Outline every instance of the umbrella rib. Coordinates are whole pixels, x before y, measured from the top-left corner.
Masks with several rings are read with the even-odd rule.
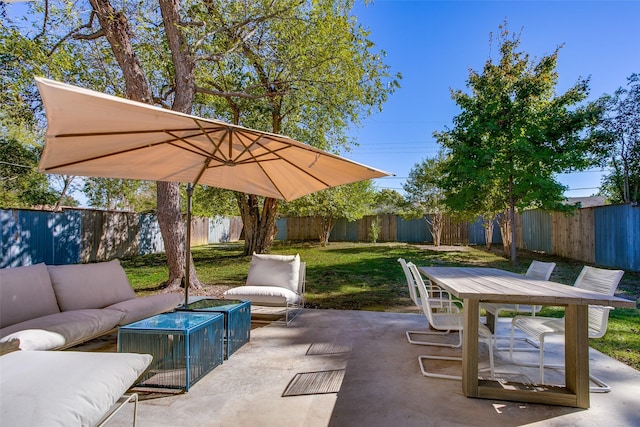
[[[115,152],[110,153],[96,156],[79,160],[56,165],[45,168],[45,170],[54,170],[56,169],[70,166],[84,163],[88,163],[93,161],[116,156],[127,153],[132,152],[159,145],[165,144],[167,142],[162,142],[150,143],[145,145],[141,147],[136,147],[122,150]]]
[[[197,119],[193,119],[196,124],[211,143],[214,149],[210,155],[213,159],[218,151],[224,160],[224,154],[220,148],[221,145],[226,135],[231,134],[229,127],[221,126],[219,127],[224,129],[224,136],[223,134],[218,143],[217,143],[211,138],[210,133],[207,129],[205,129]],[[231,148],[229,150],[231,153]],[[208,162],[207,165],[208,167]]]

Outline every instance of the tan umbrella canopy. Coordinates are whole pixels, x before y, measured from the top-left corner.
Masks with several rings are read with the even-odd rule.
[[[39,165],[40,172],[97,177],[177,182],[201,184],[290,201],[313,192],[344,184],[386,176],[390,174],[323,151],[284,136],[254,130],[216,120],[201,118],[89,90],[42,78],[36,78],[45,109],[48,125],[44,150]],[[186,226],[186,239],[185,306],[188,302],[190,226]],[[187,225],[191,217],[191,191],[188,191]]]
[[[390,175],[385,172],[345,159],[283,136],[254,130],[215,120],[201,118],[41,78],[36,79],[44,104],[48,123],[46,142],[39,166],[41,172],[97,177],[179,182],[201,184],[286,200],[292,200],[313,192],[340,185]]]

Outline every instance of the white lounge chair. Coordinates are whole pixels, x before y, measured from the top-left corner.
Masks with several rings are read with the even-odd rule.
[[[516,316],[512,321],[510,348],[510,355],[513,360],[513,345],[515,328],[519,329],[539,343],[539,363],[532,366],[539,366],[539,383],[544,384],[544,344],[546,336],[555,335],[560,335],[564,336],[565,330],[564,318],[557,318],[522,316]],[[575,287],[608,295],[613,295],[624,273],[622,270],[608,270],[585,266],[576,280]],[[601,338],[606,332],[610,307],[596,306],[589,306],[588,311],[589,324],[588,333],[589,338]],[[590,379],[599,386],[590,388],[592,392],[610,392],[610,387],[601,380],[590,375]],[[564,366],[551,365],[546,365],[547,367],[562,368]]]
[[[497,334],[498,328],[498,320],[500,312],[506,311],[526,313],[530,313],[534,317],[539,310],[540,312],[541,306],[532,305],[514,304],[488,303],[481,303],[479,307],[492,316],[487,316],[487,326],[491,329],[494,334],[494,339],[498,338]],[[556,265],[554,262],[541,262],[534,259],[530,265],[525,275],[528,278],[547,280],[549,279]],[[493,320],[489,318],[493,316]]]
[[[462,343],[462,339],[464,315],[457,310],[445,310],[438,312],[434,312],[431,306],[431,298],[429,298],[426,286],[416,266],[412,263],[406,263],[417,284],[423,311],[431,326],[435,329],[442,331],[457,331],[459,339],[457,344],[449,344],[438,342],[422,342],[423,345],[428,345],[442,347],[449,347],[453,348],[460,347]],[[450,356],[437,356],[429,355],[427,356],[419,356],[418,359],[422,374],[427,377],[462,380],[462,376],[433,373],[425,370],[423,360],[439,360],[462,361],[462,357]],[[488,344],[490,363],[491,379],[494,379],[494,363],[492,342],[492,334],[485,325],[479,324],[479,334],[481,339]],[[433,332],[430,334],[441,336],[442,332]]]
[[[302,310],[304,302],[306,264],[300,261],[299,255],[278,255],[258,254],[254,253],[252,259],[245,286],[235,287],[224,292],[224,297],[228,299],[250,300],[253,313],[261,307],[284,308],[284,322],[288,325]]]

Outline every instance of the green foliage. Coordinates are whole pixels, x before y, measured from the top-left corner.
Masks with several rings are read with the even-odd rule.
[[[602,130],[607,138],[607,142],[604,146],[605,165],[612,167],[612,172],[603,178],[601,193],[606,196],[611,203],[626,203],[640,200],[640,74],[633,74],[628,79],[628,88],[619,88],[612,96],[606,95],[601,100],[604,106],[606,113],[601,123]]]
[[[602,112],[599,103],[581,105],[588,93],[588,80],[580,80],[563,94],[556,94],[558,49],[534,63],[527,53],[519,51],[520,35],[511,35],[505,24],[500,27],[498,51],[501,57],[496,61],[487,60],[481,73],[471,70],[467,85],[471,92],[452,91],[452,97],[462,111],[454,120],[454,129],[433,133],[437,140],[445,147],[447,156],[441,185],[445,190],[445,203],[453,210],[467,213],[468,217],[480,214],[488,216],[501,212],[534,208],[565,210],[570,208],[563,204],[565,187],[556,180],[556,175],[566,171],[583,169],[595,163],[600,134],[593,132]]]
[[[442,178],[442,165],[444,160],[444,156],[441,152],[437,157],[425,159],[415,165],[410,171],[407,180],[403,186],[406,196],[406,204],[403,216],[407,218],[421,218],[428,215],[446,212],[447,208],[444,202],[445,198],[444,190],[439,186]]]
[[[327,245],[330,233],[334,226],[337,219],[343,218],[349,221],[355,221],[372,212],[372,207],[375,202],[376,194],[372,181],[368,180],[331,188],[314,193],[288,203],[283,203],[281,210],[281,216],[316,217],[320,223],[321,233],[320,240]]]
[[[86,178],[84,185],[84,192],[87,197],[89,205],[96,208],[101,208],[111,210],[121,210],[137,212],[145,212],[155,209],[156,203],[156,188],[155,183],[145,181],[99,178]]]
[[[37,171],[38,162],[40,155],[40,147],[19,140],[19,133],[0,131],[0,208],[29,208],[35,205],[54,205],[59,197],[50,187],[46,176]]]
[[[239,216],[238,204],[234,192],[214,187],[204,186],[197,186],[194,191],[193,202],[193,214],[196,216],[208,217],[223,216]]]
[[[398,214],[402,212],[406,204],[404,197],[398,191],[391,189],[382,189],[376,193],[375,200],[375,205],[373,209],[373,213],[378,214]]]

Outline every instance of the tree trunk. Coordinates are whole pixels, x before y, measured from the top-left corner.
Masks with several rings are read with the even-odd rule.
[[[273,198],[264,198],[262,212],[260,209],[258,196],[241,193],[237,193],[237,199],[243,223],[245,236],[244,255],[247,256],[253,253],[269,253],[273,244],[277,230],[275,222],[277,217],[278,200]]]
[[[121,12],[116,12],[108,0],[89,0],[92,6],[123,74],[125,82],[127,98],[153,105],[153,96],[141,64],[134,51],[130,37],[132,33],[125,15]],[[185,271],[185,230],[181,215],[179,183],[158,183],[157,187],[158,203],[158,220],[164,241],[169,273],[167,284],[169,289],[174,289],[179,286]],[[174,0],[160,0],[162,15],[176,75],[176,86],[173,110],[190,113],[195,92],[195,86],[193,82],[193,61],[187,48],[186,43],[179,30],[178,2]],[[191,286],[197,288],[202,287],[191,262]]]
[[[318,217],[320,233],[319,237],[321,246],[326,247],[329,242],[330,234],[334,226],[335,222],[332,217]]]
[[[501,216],[499,221],[499,225],[502,239],[503,243],[503,248],[505,256],[509,256],[510,252],[511,244],[511,228],[509,211],[507,209]]]
[[[492,239],[493,235],[494,225],[495,216],[491,217],[488,221],[483,215],[483,226],[485,230],[485,236],[486,246],[487,250],[491,250],[492,244]]]
[[[511,237],[510,241],[511,245],[510,249],[511,255],[512,265],[515,266],[517,265],[517,250],[516,246],[517,240],[516,231],[515,204],[513,193],[513,176],[510,176],[510,203],[509,210],[511,230]]]

